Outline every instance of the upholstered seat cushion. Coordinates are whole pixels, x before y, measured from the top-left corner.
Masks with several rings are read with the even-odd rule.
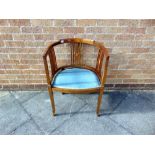
[[[80,89],[95,88],[100,86],[100,82],[97,76],[94,72],[87,69],[75,68],[70,68],[63,70],[57,73],[53,80],[52,85],[54,87],[63,88],[76,89]]]

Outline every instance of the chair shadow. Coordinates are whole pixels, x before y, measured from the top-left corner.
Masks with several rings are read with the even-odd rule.
[[[108,100],[105,102],[107,102],[107,106],[105,109],[105,104],[104,106],[105,101],[103,97],[102,106],[100,112],[100,117],[103,116],[113,115],[127,113],[144,113],[155,112],[155,106],[153,106],[150,104],[148,105],[149,100],[148,102],[147,98],[143,98],[141,99],[145,101],[141,104],[139,104],[136,99],[131,101],[133,102],[129,105],[125,104],[125,102],[123,101],[127,100],[127,97],[129,93],[134,96],[135,96],[135,94],[131,92],[122,92],[114,91],[110,92],[105,92],[104,95],[107,95]],[[88,106],[90,106],[90,110],[87,110],[83,111],[79,110],[72,112],[63,112],[56,115],[58,116],[68,115],[83,114],[92,114],[96,113],[96,109],[94,105],[87,103]],[[120,106],[120,105],[123,105],[121,109]],[[92,95],[97,93],[91,93]],[[147,108],[142,108],[142,107],[146,107]],[[117,110],[118,109],[120,110]]]

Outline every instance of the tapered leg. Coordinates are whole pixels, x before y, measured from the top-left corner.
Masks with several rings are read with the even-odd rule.
[[[97,106],[96,113],[98,117],[99,115],[100,109],[102,101],[102,97],[103,95],[104,89],[102,88],[99,93]]]
[[[52,115],[55,116],[55,110],[56,112],[55,108],[54,97],[53,92],[51,87],[48,87],[48,90],[50,98],[52,109]]]

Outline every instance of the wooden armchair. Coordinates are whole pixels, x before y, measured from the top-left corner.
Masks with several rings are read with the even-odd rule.
[[[93,40],[77,38],[71,38],[67,39],[62,39],[50,45],[45,52],[43,56],[43,58],[45,69],[48,87],[48,90],[50,98],[52,108],[53,116],[54,116],[56,111],[55,109],[55,105],[54,100],[53,91],[58,91],[64,93],[80,94],[85,93],[89,93],[98,92],[99,94],[97,106],[96,110],[97,116],[99,116],[100,106],[101,106],[102,96],[104,92],[104,85],[106,80],[108,65],[109,59],[109,55],[107,49],[100,43]],[[69,44],[71,48],[70,47],[69,56],[69,60],[67,65],[63,65],[59,67],[58,68],[57,61],[55,51],[56,46],[61,46],[63,43],[65,48],[67,46],[64,44]],[[87,59],[87,57],[84,59],[84,52],[83,47],[84,45],[88,46],[92,46],[96,48],[97,49],[96,62],[95,66],[93,67],[89,65],[85,64],[83,60]],[[50,61],[47,61],[47,57],[48,59]]]

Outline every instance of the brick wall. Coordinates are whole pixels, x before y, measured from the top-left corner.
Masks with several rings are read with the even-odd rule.
[[[61,38],[76,37],[88,38],[103,42],[109,50],[111,58],[110,59],[109,69],[107,82],[107,86],[112,87],[128,87],[132,86],[145,87],[151,87],[155,85],[155,20],[94,20],[96,19],[88,20],[27,20],[23,19],[17,20],[1,20],[0,21],[0,89],[37,89],[46,87],[46,82],[42,56],[43,52],[49,43],[50,43]],[[64,61],[64,54],[59,56],[60,61]]]

